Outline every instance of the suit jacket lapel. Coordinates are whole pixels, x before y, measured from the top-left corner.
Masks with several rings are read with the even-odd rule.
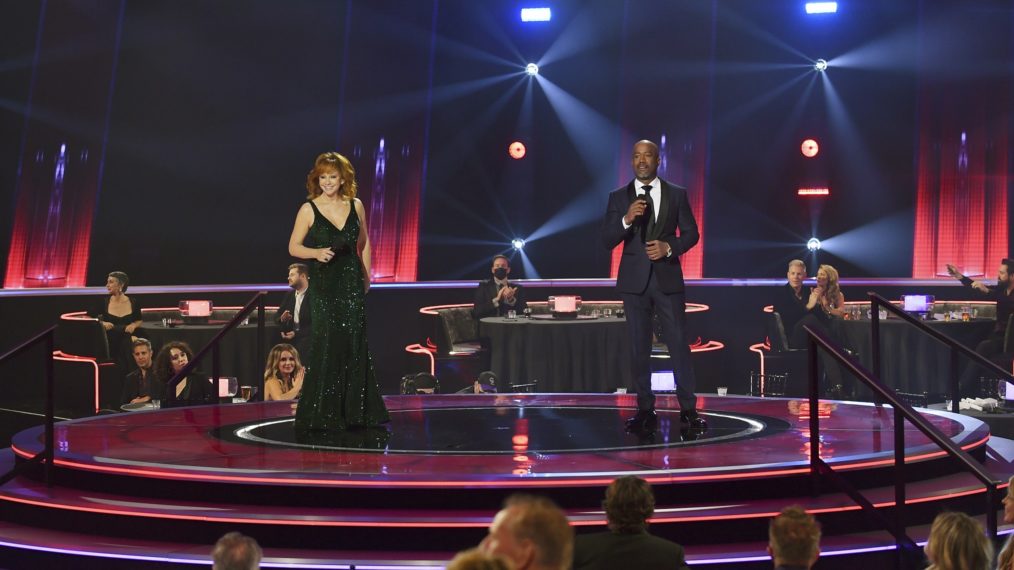
[[[655,227],[660,229],[655,231],[657,235],[664,235],[667,233],[664,229],[666,221],[666,217],[668,214],[671,197],[671,189],[667,183],[661,182],[661,195],[657,219]]]

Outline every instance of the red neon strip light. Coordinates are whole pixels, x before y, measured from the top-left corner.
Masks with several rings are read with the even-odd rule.
[[[440,309],[459,308],[465,308],[474,306],[470,303],[460,303],[456,304],[437,305],[422,307],[418,310],[422,314],[437,316]],[[702,303],[687,303],[686,304],[686,313],[706,312],[710,310],[710,306]],[[583,300],[582,303],[609,304],[622,304],[621,300]],[[529,301],[527,305],[541,306],[548,305],[548,301]]]
[[[798,196],[828,196],[830,192],[828,187],[811,187],[809,188],[800,188],[796,191]]]
[[[70,362],[81,362],[90,363],[94,368],[94,378],[93,382],[94,390],[94,409],[96,414],[100,413],[99,382],[100,384],[99,373],[99,366],[95,358],[65,354],[62,351],[56,350],[53,353],[53,359],[56,360]]]
[[[430,361],[430,373],[435,376],[435,358],[433,354],[434,350],[416,343],[405,346],[406,351],[413,354],[423,354],[427,355]]]
[[[340,521],[329,521],[273,518],[269,519],[226,516],[221,517],[171,514],[159,512],[142,512],[51,503],[41,501],[0,495],[0,500],[33,506],[58,510],[153,519],[178,520],[241,524],[275,524],[288,526],[335,527],[407,528],[486,528],[489,524],[488,520],[469,522],[437,522],[417,520],[394,522],[383,522],[358,520]],[[719,521],[773,518],[779,512],[759,512],[730,515],[692,516],[659,516],[648,519],[652,523],[673,523]],[[986,493],[984,488],[960,492],[926,496],[905,501],[905,505],[947,500]],[[815,515],[862,510],[857,504],[848,506],[806,509],[808,513]],[[605,519],[588,520],[572,517],[571,524],[575,526],[602,526],[608,524]],[[895,504],[894,500],[874,503],[874,508],[892,508]]]

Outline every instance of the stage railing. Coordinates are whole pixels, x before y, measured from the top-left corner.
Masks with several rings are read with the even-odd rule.
[[[895,538],[898,553],[897,568],[914,568],[919,550],[916,544],[907,534],[904,424],[906,419],[980,481],[986,488],[987,535],[995,541],[997,534],[997,489],[1001,483],[974,458],[898,397],[894,390],[884,385],[878,374],[870,371],[843,351],[837,344],[818,330],[805,326],[808,337],[810,457],[810,474],[814,493],[819,494],[821,477],[826,476],[875,519]],[[893,407],[895,492],[894,503],[894,521],[889,521],[850,483],[820,457],[819,386],[818,356],[821,349],[846,368],[874,392],[874,398]],[[878,306],[886,306],[889,311],[894,312],[941,341],[981,362],[989,362],[955,341],[930,329],[874,293],[870,293],[873,322],[873,361],[878,369],[880,362]]]
[[[52,465],[54,457],[54,368],[55,332],[57,327],[54,325],[36,335],[15,348],[0,356],[0,363],[10,360],[37,345],[43,345],[44,354],[45,386],[45,421],[44,444],[43,450],[24,462],[16,464],[12,469],[0,476],[0,485],[5,484],[18,475],[29,465],[42,462],[45,482],[48,486],[52,484]]]
[[[195,354],[193,359],[182,369],[167,382],[167,386],[173,387],[196,368],[199,362],[211,351],[212,357],[212,372],[211,379],[217,393],[220,370],[219,342],[230,331],[237,326],[256,308],[258,312],[258,321],[257,346],[254,352],[256,360],[255,370],[260,370],[264,365],[265,360],[264,349],[266,338],[265,315],[265,299],[268,291],[259,291],[251,299],[206,345]],[[259,397],[263,397],[264,385],[264,378],[260,376],[257,393]]]

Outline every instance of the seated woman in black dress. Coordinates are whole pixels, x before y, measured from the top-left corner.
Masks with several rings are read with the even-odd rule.
[[[215,403],[216,393],[208,377],[193,371],[175,383],[169,384],[170,380],[187,365],[193,356],[193,352],[187,343],[179,341],[172,341],[163,346],[156,359],[155,368],[156,377],[162,386],[162,407],[176,407],[208,404]]]
[[[140,304],[133,298],[129,297],[125,294],[129,285],[129,277],[125,272],[115,271],[108,274],[106,285],[109,297],[105,298],[94,315],[101,323],[106,332],[110,354],[125,373],[133,368],[132,353],[132,341],[139,336],[145,336],[141,332],[142,318]]]

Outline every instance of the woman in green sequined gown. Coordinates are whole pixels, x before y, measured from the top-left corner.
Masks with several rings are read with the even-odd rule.
[[[375,426],[390,420],[378,387],[366,336],[365,294],[369,287],[370,250],[362,202],[355,197],[357,188],[354,169],[346,158],[334,152],[319,155],[307,179],[308,200],[299,210],[289,244],[289,253],[296,258],[315,260],[310,269],[309,287],[313,329],[302,393],[297,407],[295,425],[297,430],[344,430],[349,428]]]

